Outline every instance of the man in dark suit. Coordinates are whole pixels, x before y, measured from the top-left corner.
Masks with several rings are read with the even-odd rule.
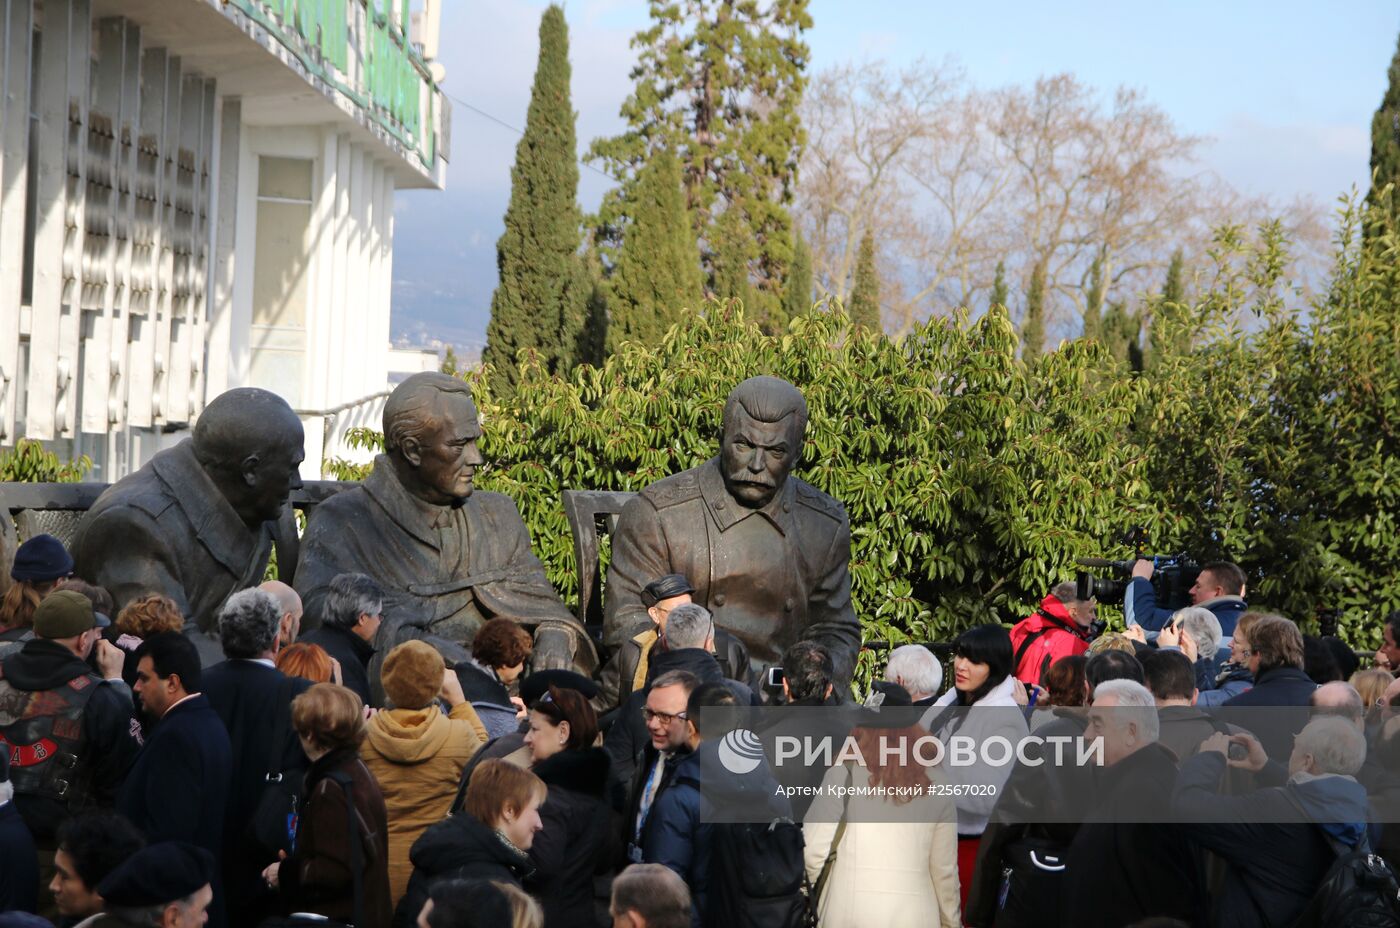
[[[375,705],[373,679],[370,674],[370,664],[376,652],[375,644],[382,620],[386,592],[375,580],[364,574],[349,573],[336,576],[330,583],[324,598],[321,626],[303,636],[302,641],[322,647],[340,666],[343,685],[357,693],[366,706]]]
[[[221,853],[226,805],[229,797],[232,754],[227,731],[201,691],[202,677],[199,655],[193,643],[182,634],[171,632],[149,636],[138,650],[137,680],[133,688],[146,714],[156,722],[119,795],[118,807],[151,842],[185,841],[206,849],[216,860]],[[209,926],[224,926],[222,882],[216,875],[214,901],[210,908]]]
[[[300,784],[308,763],[291,723],[291,700],[312,686],[309,680],[285,676],[273,664],[285,626],[283,605],[262,589],[247,589],[232,595],[219,613],[218,630],[226,660],[203,671],[203,694],[226,727],[233,750],[231,785],[224,824],[222,869],[231,925],[256,924],[272,912],[265,906],[273,900],[261,876],[263,868],[276,858],[277,847],[265,847],[251,829],[264,794],[273,783]]]

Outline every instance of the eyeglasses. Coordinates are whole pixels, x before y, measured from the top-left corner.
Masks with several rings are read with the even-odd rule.
[[[643,714],[645,721],[650,722],[654,720],[659,720],[664,726],[668,726],[677,720],[685,720],[689,717],[686,712],[682,712],[673,714],[660,712],[654,710],[649,707],[643,707]]]

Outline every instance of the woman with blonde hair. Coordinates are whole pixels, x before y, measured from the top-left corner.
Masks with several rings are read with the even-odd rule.
[[[357,753],[367,734],[363,705],[358,695],[345,687],[324,683],[315,685],[292,701],[292,724],[311,763],[306,775],[291,854],[263,870],[268,887],[277,891],[287,912],[306,912],[352,924],[359,928],[387,928],[391,918],[388,871],[387,812],[378,784]]]
[[[1387,670],[1374,667],[1358,671],[1352,675],[1349,682],[1355,687],[1362,699],[1362,704],[1369,718],[1383,705],[1385,691],[1396,678]]]

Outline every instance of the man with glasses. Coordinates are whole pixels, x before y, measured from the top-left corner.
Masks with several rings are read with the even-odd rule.
[[[628,861],[635,863],[642,861],[643,836],[648,819],[657,799],[669,784],[680,755],[688,752],[687,702],[700,681],[693,674],[683,671],[672,671],[656,677],[647,693],[642,715],[649,739],[636,766],[637,774],[632,779],[624,819]]]
[[[666,628],[668,616],[676,607],[692,603],[693,588],[686,576],[679,574],[667,574],[649,582],[643,589],[640,596],[642,604],[646,607],[647,621],[638,624],[628,638],[617,650],[601,673],[599,694],[593,702],[596,712],[603,713],[626,702],[630,694],[643,688],[649,675],[652,657],[667,650]],[[738,679],[750,685],[748,651],[739,639],[720,628],[714,628],[713,652],[725,677]]]
[[[755,705],[758,701],[752,689],[742,682],[728,678],[714,654],[716,628],[711,612],[695,603],[684,603],[672,608],[657,645],[651,650],[647,675],[653,681],[673,671],[684,671],[703,683],[715,682],[727,685],[741,705]],[[648,699],[649,688],[644,681],[642,686],[627,696],[608,731],[605,747],[610,753],[615,773],[625,783],[630,776],[649,734],[643,711]]]

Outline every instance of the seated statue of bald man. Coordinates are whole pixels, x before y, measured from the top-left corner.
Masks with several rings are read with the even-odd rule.
[[[483,460],[477,445],[482,433],[468,384],[438,372],[409,376],[388,398],[383,415],[384,453],[376,458],[372,471],[359,487],[339,493],[315,508],[303,537],[293,585],[303,600],[305,628],[318,626],[330,582],[341,573],[365,573],[387,590],[376,648],[380,656],[405,639],[427,637],[450,659],[458,656],[446,643],[469,646],[478,628],[489,619],[505,616],[535,631],[534,668],[575,667],[591,672],[597,662],[592,642],[550,585],[515,503],[505,495],[474,490],[473,477]]]
[[[77,575],[110,591],[118,611],[130,601],[152,592],[171,598],[193,626],[215,635],[218,611],[230,594],[261,582],[272,550],[277,521],[283,513],[291,490],[301,487],[299,468],[304,458],[302,423],[281,397],[263,389],[241,388],[225,392],[208,404],[195,423],[191,437],[153,457],[145,466],[106,489],[80,522],[72,547]],[[206,663],[222,659],[217,643],[195,637]]]
[[[649,624],[642,590],[653,578],[674,573],[690,579],[693,600],[711,611],[716,625],[738,638],[749,652],[755,674],[778,662],[787,647],[805,637],[828,646],[840,683],[849,683],[860,642],[860,627],[850,601],[850,525],[844,508],[837,500],[790,474],[800,460],[808,415],[804,398],[794,385],[773,377],[753,377],[732,390],[724,407],[720,454],[696,467],[653,483],[625,505],[612,538],[612,557],[605,590],[605,644],[617,648]]]

